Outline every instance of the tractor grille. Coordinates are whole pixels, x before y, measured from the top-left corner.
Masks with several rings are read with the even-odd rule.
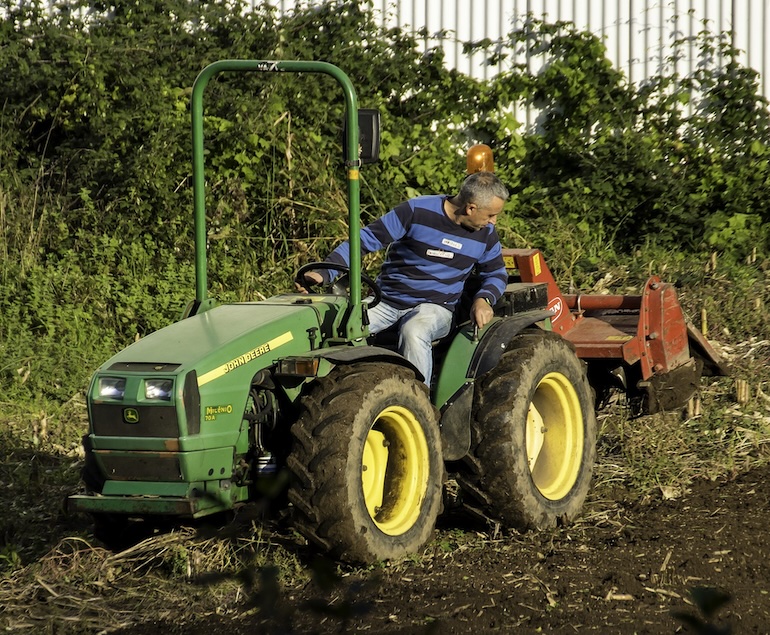
[[[91,408],[93,432],[96,436],[179,438],[179,431],[175,408],[158,406],[136,406],[128,407],[118,404],[92,404]],[[131,417],[126,414],[127,409],[131,411]]]
[[[109,480],[126,481],[154,481],[177,482],[182,480],[180,465],[178,457],[171,455],[160,455],[156,453],[149,453],[145,456],[136,454],[129,456],[125,455],[121,456],[102,451],[97,453],[105,470],[105,475]]]

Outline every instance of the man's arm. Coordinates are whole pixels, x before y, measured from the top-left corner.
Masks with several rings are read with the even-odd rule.
[[[381,217],[365,227],[361,228],[361,252],[362,256],[382,249],[405,235],[411,224],[413,213],[411,206],[407,203],[402,203]],[[350,243],[347,239],[331,252],[324,261],[349,267],[350,259]],[[330,270],[308,272],[305,276],[308,281],[318,284],[331,282],[337,275],[337,271]]]
[[[478,262],[478,271],[481,281],[481,285],[475,296],[471,309],[471,318],[479,328],[485,326],[492,318],[494,314],[493,307],[502,295],[507,284],[508,277],[502,256],[502,251],[495,231],[490,234],[490,243],[485,256]]]

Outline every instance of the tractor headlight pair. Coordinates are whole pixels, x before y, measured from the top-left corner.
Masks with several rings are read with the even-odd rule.
[[[173,379],[147,379],[143,381],[144,389],[144,399],[154,401],[170,401],[173,393],[174,385]],[[98,385],[98,397],[105,399],[118,400],[122,401],[125,397],[126,387],[126,378],[100,377]]]

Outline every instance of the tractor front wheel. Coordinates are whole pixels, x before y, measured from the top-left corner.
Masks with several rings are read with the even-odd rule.
[[[478,382],[472,427],[472,448],[464,463],[465,469],[458,477],[458,483],[472,503],[480,507],[483,514],[516,529],[541,529],[572,521],[579,513],[589,490],[596,453],[596,424],[593,395],[583,365],[567,342],[555,334],[539,331],[519,336],[512,342],[496,367]]]
[[[363,363],[335,368],[328,376],[321,378],[302,402],[302,413],[292,428],[293,444],[287,463],[293,477],[288,499],[293,503],[295,527],[310,541],[343,560],[363,563],[396,558],[419,551],[431,538],[442,503],[443,465],[437,416],[424,386],[409,369],[390,365]]]

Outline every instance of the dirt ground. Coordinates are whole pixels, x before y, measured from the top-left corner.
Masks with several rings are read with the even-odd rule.
[[[728,482],[699,482],[678,499],[636,500],[632,492],[618,491],[607,499],[589,501],[584,518],[571,527],[544,533],[495,535],[494,529],[466,524],[458,531],[459,518],[444,518],[430,553],[406,562],[340,575],[332,568],[317,567],[315,581],[296,589],[280,588],[265,577],[249,608],[233,615],[181,616],[167,620],[153,620],[117,632],[127,635],[302,633],[550,633],[654,634],[663,633],[770,633],[770,467],[745,473]]]

